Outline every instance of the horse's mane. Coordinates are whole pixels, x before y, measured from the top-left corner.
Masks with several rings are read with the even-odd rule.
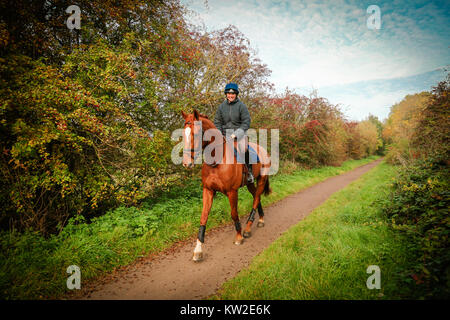
[[[211,128],[216,128],[213,121],[210,119],[209,118],[206,114],[201,113],[197,111],[196,111],[199,117],[199,120],[203,119],[206,120],[209,124]]]
[[[209,124],[211,128],[216,128],[213,122],[213,121],[210,120],[207,115],[206,115],[199,113],[199,117],[205,119]]]

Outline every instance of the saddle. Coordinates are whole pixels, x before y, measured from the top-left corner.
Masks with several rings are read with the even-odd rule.
[[[261,162],[259,157],[256,151],[249,144],[245,153],[245,163],[249,163],[249,160],[252,159],[252,163],[259,163]],[[242,187],[247,184],[248,170],[246,165],[244,165],[243,168],[242,181],[240,187]],[[234,155],[238,161],[239,159],[239,154],[237,149],[235,145],[233,143],[233,147]],[[217,163],[213,163],[215,164],[210,164],[211,167],[215,167],[219,164]]]

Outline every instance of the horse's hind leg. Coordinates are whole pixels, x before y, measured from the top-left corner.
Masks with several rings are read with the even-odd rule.
[[[258,201],[257,206],[259,218],[258,222],[257,227],[263,227],[265,223],[264,222],[264,212],[261,203],[261,196]],[[254,203],[255,201],[255,197],[257,188],[256,188],[254,184],[248,184],[247,187],[249,191],[252,195],[254,198]],[[253,208],[255,208],[254,205]]]
[[[262,207],[261,202],[259,202],[258,207],[259,220],[258,221],[257,227],[264,227],[265,224],[264,219],[264,212]]]
[[[247,187],[250,192],[253,196],[254,199],[253,202],[252,210],[248,218],[246,226],[243,235],[247,238],[251,236],[251,227],[255,218],[256,210],[258,208],[259,218],[257,226],[260,227],[264,226],[264,213],[260,202],[261,198],[261,194],[263,193],[265,184],[266,182],[267,176],[259,176],[257,180],[257,184],[256,188],[253,184],[248,184]]]

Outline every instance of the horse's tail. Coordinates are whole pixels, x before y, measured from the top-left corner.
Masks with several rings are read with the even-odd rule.
[[[264,188],[263,192],[265,196],[268,196],[272,191],[271,187],[270,189],[269,176],[267,176],[267,178]]]

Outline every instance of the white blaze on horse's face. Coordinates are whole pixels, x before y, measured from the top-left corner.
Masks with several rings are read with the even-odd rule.
[[[186,123],[187,127],[184,128],[184,147],[183,166],[187,167],[191,167],[195,164],[201,164],[202,158],[201,152],[202,152],[202,121],[194,121],[194,127],[190,121]]]
[[[190,140],[191,128],[189,127],[188,126],[185,130],[186,143],[189,144]]]
[[[191,136],[192,130],[189,126],[185,128],[184,132],[185,136],[184,143],[183,165],[184,167],[188,167],[189,168],[193,166],[194,165],[193,162],[190,151],[192,149],[191,142]]]

